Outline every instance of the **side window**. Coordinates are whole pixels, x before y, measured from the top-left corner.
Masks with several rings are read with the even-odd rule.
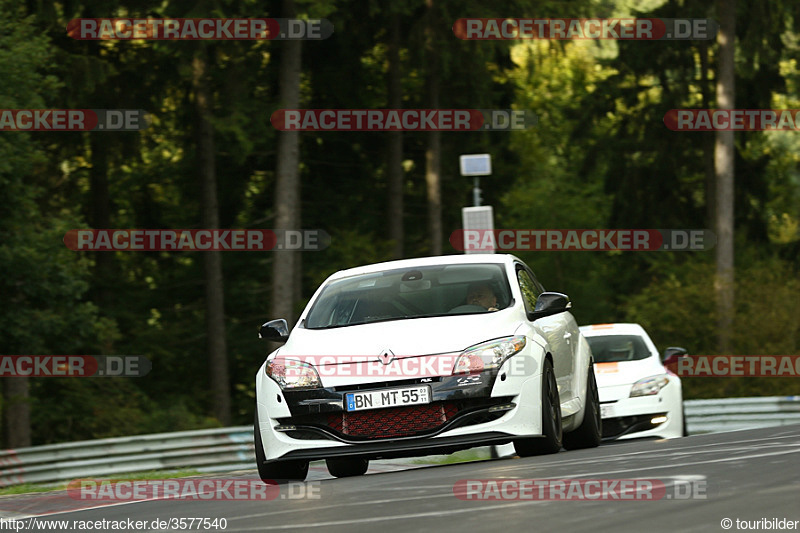
[[[545,290],[545,289],[538,280],[533,273],[529,270],[527,272],[531,277],[536,288],[536,292],[537,296],[546,291]]]
[[[517,272],[517,277],[527,313],[528,312],[534,312],[535,307],[538,296],[541,292],[537,284],[526,270],[518,269]]]

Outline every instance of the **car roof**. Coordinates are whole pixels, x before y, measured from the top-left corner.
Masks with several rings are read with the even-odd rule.
[[[494,264],[509,265],[516,261],[522,261],[510,254],[463,254],[461,255],[449,255],[425,257],[384,262],[361,266],[339,271],[330,276],[329,280],[337,279],[356,275],[380,272],[388,270],[429,266],[459,264]]]
[[[608,323],[606,324],[597,324],[582,326],[580,328],[581,333],[586,337],[608,335],[636,335],[648,337],[643,327],[636,323]]]

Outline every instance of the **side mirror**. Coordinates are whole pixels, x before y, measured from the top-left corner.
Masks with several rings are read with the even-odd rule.
[[[529,314],[529,319],[533,320],[567,311],[572,308],[571,302],[566,294],[555,292],[543,292],[537,299],[534,311]]]
[[[662,357],[662,361],[665,366],[672,365],[677,365],[678,361],[680,357],[688,355],[688,351],[684,348],[680,347],[668,347],[664,352]]]
[[[259,338],[279,342],[287,342],[289,335],[289,330],[288,325],[285,319],[276,319],[262,324],[259,331]]]

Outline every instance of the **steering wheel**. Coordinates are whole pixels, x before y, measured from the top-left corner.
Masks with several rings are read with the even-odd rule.
[[[427,313],[423,309],[413,304],[404,298],[398,297],[397,299],[402,305],[411,310],[415,313],[420,315],[424,315]]]

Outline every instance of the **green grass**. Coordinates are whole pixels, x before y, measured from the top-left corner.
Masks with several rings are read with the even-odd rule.
[[[5,487],[0,488],[0,496],[13,495],[29,493],[45,492],[62,489],[66,486],[62,487],[61,484],[55,486],[44,484],[38,484],[27,483]]]
[[[157,470],[92,478],[93,479],[105,479],[117,481],[125,481],[179,478],[200,475],[200,471],[188,469],[184,469],[173,471],[161,471]],[[76,480],[72,480],[55,483],[43,483],[39,484],[31,483],[27,483],[0,488],[0,496],[17,495],[21,494],[47,492],[62,490],[66,490],[69,483]]]
[[[490,459],[490,454],[488,450],[472,450],[464,450],[445,456],[432,456],[411,461],[412,464],[452,464]]]

